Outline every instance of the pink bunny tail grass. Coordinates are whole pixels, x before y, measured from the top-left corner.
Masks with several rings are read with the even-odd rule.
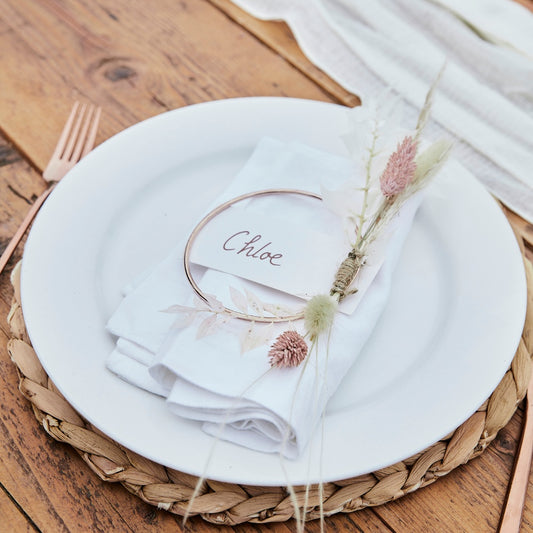
[[[308,352],[308,347],[303,337],[295,331],[286,331],[278,336],[276,340],[269,350],[269,358],[271,367],[285,368],[298,366],[305,358]]]
[[[412,137],[405,137],[402,142],[398,144],[396,151],[389,157],[386,167],[380,179],[381,191],[385,197],[390,198],[402,192],[412,180],[416,169],[415,159],[417,150],[417,143],[413,141]]]

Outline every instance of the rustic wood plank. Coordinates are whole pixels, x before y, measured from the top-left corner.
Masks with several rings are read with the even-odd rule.
[[[358,96],[349,92],[312,63],[302,52],[291,31],[286,23],[279,21],[263,21],[254,17],[234,4],[231,0],[208,0],[233,20],[245,28],[283,57],[300,71],[315,82],[330,94],[332,98],[343,104],[351,107],[360,105],[361,101]]]
[[[121,486],[103,482],[97,478],[72,448],[55,442],[44,431],[35,418],[29,404],[18,391],[18,377],[6,351],[7,336],[3,330],[0,334],[0,405],[4,407],[0,411],[0,480],[5,489],[41,531],[53,533],[63,531],[132,531],[153,532],[176,530],[176,518],[145,503],[130,494]],[[0,300],[0,315],[6,316],[8,309],[4,302]],[[3,527],[12,526],[7,520],[0,523],[0,531],[12,531]]]
[[[25,161],[17,150],[0,135],[0,173],[1,177],[0,184],[0,255],[7,245],[11,237],[15,232],[24,215],[30,207],[32,202],[46,186],[32,167]],[[11,264],[19,258],[23,247],[19,247]]]
[[[419,490],[398,500],[375,509],[379,515],[396,531],[423,531],[424,523],[427,531],[436,532],[454,531],[477,532],[496,532],[509,480],[517,445],[516,439],[521,427],[522,412],[518,410],[511,422],[503,429],[495,440],[481,456],[460,467],[430,486]],[[533,501],[530,497],[526,503],[525,521],[530,521],[533,508]]]
[[[8,524],[10,533],[27,533],[37,531],[33,524],[31,522],[18,507],[0,483],[0,518],[1,516],[0,526],[6,527]]]
[[[139,121],[169,109],[199,102],[237,96],[291,96],[326,101],[330,100],[329,94],[289,65],[280,57],[204,0],[160,0],[147,19],[145,5],[141,3],[82,0],[78,2],[62,2],[54,0],[4,0],[0,17],[0,60],[3,69],[0,86],[3,101],[0,107],[0,124],[7,137],[41,170],[46,163],[51,149],[75,98],[88,99],[102,106],[104,110],[99,139],[106,138]],[[27,124],[39,125],[28,129]]]

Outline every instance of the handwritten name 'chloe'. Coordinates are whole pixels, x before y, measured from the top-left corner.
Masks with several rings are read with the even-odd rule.
[[[273,243],[269,242],[258,248],[261,244],[262,235],[258,234],[250,239],[245,241],[246,237],[250,235],[249,231],[244,230],[236,233],[229,237],[224,243],[222,247],[225,251],[235,251],[236,254],[244,254],[248,257],[264,261],[268,261],[272,266],[282,266],[278,261],[283,257],[283,254],[277,253],[272,253],[266,249]]]

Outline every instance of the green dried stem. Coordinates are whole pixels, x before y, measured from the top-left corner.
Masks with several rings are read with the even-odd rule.
[[[376,154],[376,145],[379,134],[378,129],[378,122],[376,118],[372,134],[372,142],[368,151],[369,155],[365,167],[366,172],[365,181],[365,185],[363,189],[363,199],[361,211],[358,218],[358,224],[356,232],[356,240],[353,249],[357,249],[362,238],[363,232],[363,227],[366,220],[366,211],[368,207],[368,196],[370,187],[371,179],[372,164]]]

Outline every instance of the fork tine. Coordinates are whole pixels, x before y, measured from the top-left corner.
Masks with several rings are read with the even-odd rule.
[[[92,125],[86,140],[81,156],[82,159],[85,155],[93,149],[95,143],[99,122],[101,114],[101,107],[98,106],[95,111],[93,115]]]
[[[59,139],[52,156],[52,158],[59,158],[63,152],[67,141],[69,137],[70,130],[72,126],[75,117],[80,104],[77,100],[74,104],[69,117],[66,122]]]
[[[75,122],[73,127],[70,133],[68,142],[64,152],[61,159],[69,160],[71,156],[76,140],[78,136],[82,121],[86,111],[87,105],[86,103],[82,104]]]
[[[84,145],[91,121],[95,111],[94,105],[90,105],[87,107],[87,111],[84,118],[83,124],[80,131],[70,159],[70,160],[75,162],[79,161],[83,146]]]

